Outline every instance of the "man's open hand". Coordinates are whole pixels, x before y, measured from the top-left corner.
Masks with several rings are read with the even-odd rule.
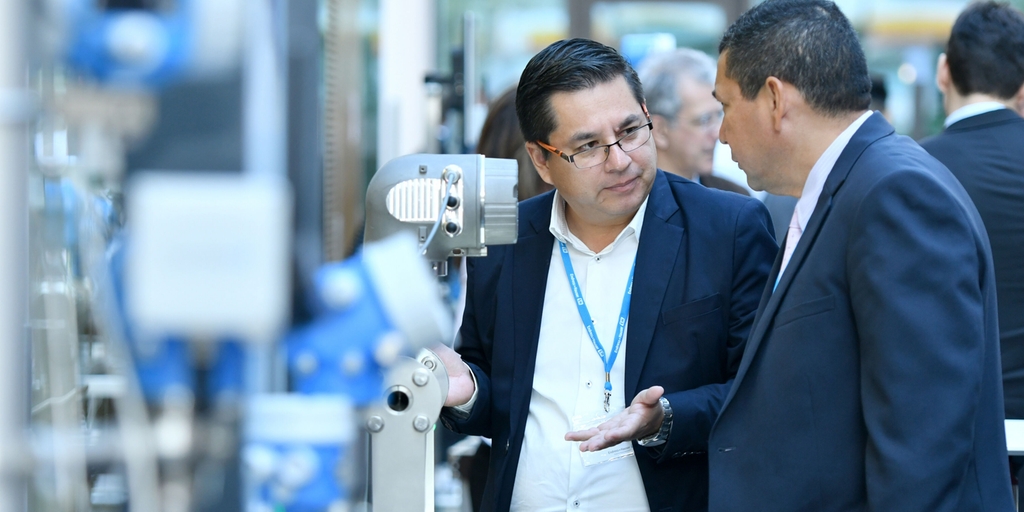
[[[596,427],[584,430],[570,432],[565,435],[565,441],[581,441],[580,451],[596,451],[616,445],[624,441],[641,438],[655,433],[660,429],[664,414],[658,400],[664,394],[664,389],[660,386],[653,386],[640,392],[632,401],[629,407]]]

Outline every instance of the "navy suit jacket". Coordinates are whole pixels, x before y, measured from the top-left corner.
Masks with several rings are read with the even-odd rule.
[[[938,135],[921,142],[922,147],[950,169],[964,187],[977,207],[986,227],[992,247],[999,311],[1004,398],[1007,418],[1024,418],[1024,119],[1010,109],[1001,109],[960,120]]]
[[[637,253],[625,358],[624,396],[629,397],[652,385],[663,385],[675,415],[670,440],[657,451],[633,446],[651,510],[705,510],[707,502],[707,437],[738,366],[753,315],[777,249],[767,211],[756,199],[710,189],[659,170],[650,193]],[[450,428],[463,433],[490,437],[493,441],[488,478],[483,501],[485,510],[509,509],[529,408],[546,283],[555,239],[549,230],[553,191],[519,204],[519,237],[516,245],[488,247],[488,257],[468,259],[468,287],[460,353],[477,376],[478,396],[469,418],[461,420],[446,408],[441,419]]]
[[[715,511],[1000,511],[1012,510],[1003,418],[995,288],[989,244],[981,219],[969,197],[949,171],[909,138],[899,136],[877,112],[857,131],[831,171],[808,224],[776,289],[766,287],[735,382],[709,438],[710,510]],[[769,280],[773,284],[782,259],[778,257]]]

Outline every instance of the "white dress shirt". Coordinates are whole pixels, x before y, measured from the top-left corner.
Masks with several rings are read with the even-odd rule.
[[[548,272],[529,413],[511,503],[512,511],[648,511],[649,507],[636,459],[632,455],[600,464],[585,466],[577,443],[565,441],[564,434],[574,429],[574,417],[604,414],[604,366],[585,329],[569,284],[558,241],[565,241],[581,292],[594,323],[598,338],[609,357],[631,266],[635,259],[646,205],[646,199],[632,220],[609,246],[596,254],[569,231],[565,218],[564,202],[556,191],[552,210],[550,230],[555,237]],[[627,331],[610,375],[612,386],[611,407],[613,413],[632,400],[623,394]]]
[[[956,110],[947,116],[944,122],[944,127],[948,127],[957,122],[966,118],[1006,108],[1004,104],[994,101],[986,101],[966,105]]]
[[[867,111],[847,127],[830,145],[823,153],[816,162],[809,173],[800,197],[795,207],[794,216],[801,234],[806,230],[807,224],[813,213],[824,185],[838,159],[856,132],[873,113],[872,111]],[[781,267],[776,281],[777,285],[789,263],[788,258]],[[786,246],[793,242],[794,250],[799,240],[791,240],[791,236],[787,235]]]

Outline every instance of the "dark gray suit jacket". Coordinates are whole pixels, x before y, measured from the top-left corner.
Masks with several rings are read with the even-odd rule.
[[[652,385],[664,386],[675,415],[670,440],[656,452],[633,444],[651,510],[705,511],[707,504],[707,437],[738,366],[753,315],[777,249],[767,212],[759,200],[707,188],[684,178],[658,171],[648,202],[636,257],[633,296],[629,312],[624,391],[627,398]],[[442,413],[443,424],[459,432],[490,437],[493,441],[488,478],[483,500],[483,510],[505,510],[509,508],[529,410],[546,282],[555,239],[549,230],[553,191],[520,203],[519,236],[516,245],[488,247],[488,257],[468,259],[467,300],[459,351],[476,375],[479,395],[469,418],[461,420],[447,409]]]
[[[939,135],[922,141],[921,145],[938,160],[947,166],[962,184],[974,202],[985,224],[992,248],[997,288],[1005,407],[1007,418],[1024,418],[1024,120],[1012,110],[1004,109],[959,120]]]
[[[709,439],[710,505],[712,511],[828,512],[833,511],[901,511],[957,512],[1013,510],[1003,420],[994,277],[988,240],[980,216],[964,190],[948,170],[910,139],[899,135],[877,112],[854,135],[830,173],[809,222],[776,289],[765,289],[737,376]],[[781,261],[779,257],[768,281],[774,283]]]

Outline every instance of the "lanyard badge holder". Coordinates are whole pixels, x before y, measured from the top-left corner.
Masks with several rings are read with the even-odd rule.
[[[598,338],[593,321],[581,292],[570,258],[566,244],[559,240],[561,255],[580,316],[592,343],[604,366],[605,379],[604,390],[603,414],[581,415],[573,417],[573,430],[585,430],[597,426],[624,409],[617,407],[613,412],[610,403],[612,387],[610,375],[624,338],[630,305],[633,279],[635,268],[635,258],[630,271],[617,324],[611,352],[607,353]],[[631,443],[624,442],[615,446],[595,452],[580,452],[585,467],[633,456]]]

